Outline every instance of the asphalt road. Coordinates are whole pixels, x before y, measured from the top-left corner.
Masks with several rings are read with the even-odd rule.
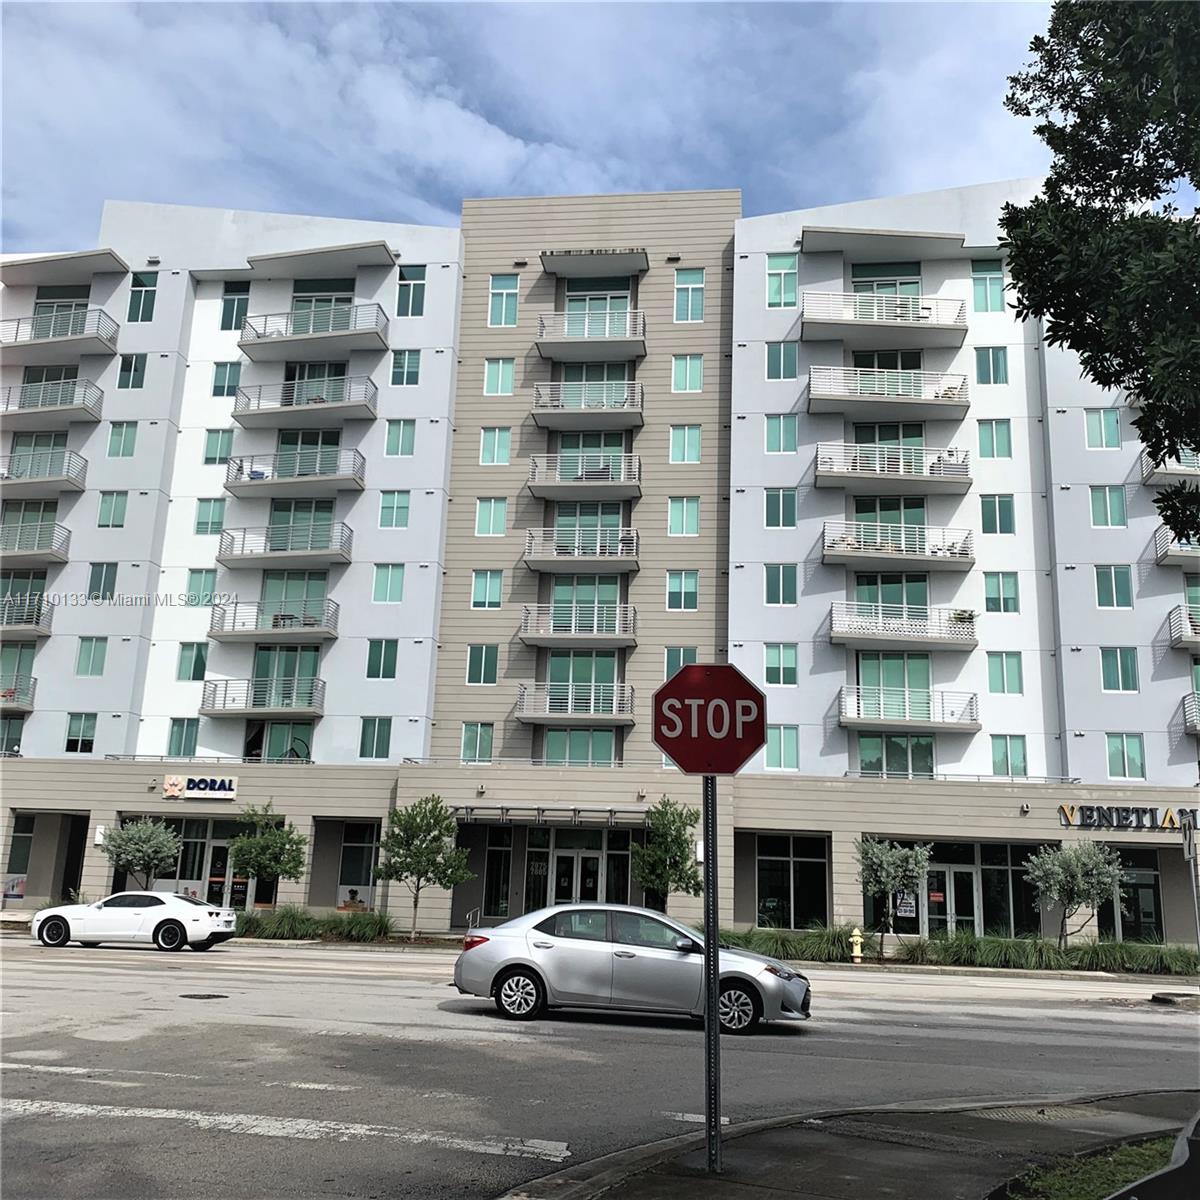
[[[601,1014],[558,1015],[531,1025],[506,1023],[487,1002],[461,997],[449,985],[452,954],[230,945],[201,956],[136,949],[55,949],[3,939],[3,1192],[5,1200],[139,1198],[490,1197],[530,1179],[614,1150],[684,1132],[703,1108],[702,1036],[690,1022]],[[814,1019],[723,1041],[725,1113],[733,1121],[825,1108],[917,1100],[996,1099],[1196,1086],[1200,1071],[1195,1014],[1145,1003],[1161,985],[813,971]]]

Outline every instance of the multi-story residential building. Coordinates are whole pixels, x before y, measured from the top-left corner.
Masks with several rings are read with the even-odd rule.
[[[652,747],[648,721],[653,690],[683,662],[729,659],[768,694],[769,743],[743,774],[721,785],[722,915],[727,922],[786,926],[875,919],[858,882],[854,843],[865,834],[933,842],[934,864],[923,888],[900,905],[905,931],[1039,929],[1020,863],[1038,843],[1098,837],[1122,849],[1130,875],[1123,899],[1099,913],[1104,934],[1188,939],[1192,912],[1177,812],[1197,807],[1200,557],[1158,528],[1153,487],[1198,470],[1194,454],[1164,465],[1146,461],[1123,398],[1100,392],[1006,304],[1000,205],[1036,193],[1031,180],[743,218],[737,191],[466,201],[459,230],[110,204],[97,252],[2,262],[6,401],[4,542],[6,750],[6,891],[29,904],[79,882],[95,894],[116,883],[101,851],[102,829],[136,814],[168,815],[186,840],[171,887],[243,904],[275,898],[228,869],[233,807],[270,800],[313,839],[309,874],[278,894],[319,907],[392,904],[372,873],[388,809],[434,791],[454,806],[476,878],[427,904],[429,928],[495,922],[550,901],[641,901],[629,867],[647,806],[665,792],[687,801],[698,790]],[[179,591],[193,601],[150,608],[63,604],[75,590],[104,596]]]

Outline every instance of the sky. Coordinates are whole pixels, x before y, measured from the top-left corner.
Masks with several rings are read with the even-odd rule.
[[[462,197],[741,187],[746,215],[1040,174],[1049,156],[1029,126],[1003,109],[1006,78],[1026,61],[1029,39],[1045,29],[1049,7],[1033,3],[469,4],[4,3],[1,246],[5,251],[78,249],[94,245],[105,198],[454,225]]]

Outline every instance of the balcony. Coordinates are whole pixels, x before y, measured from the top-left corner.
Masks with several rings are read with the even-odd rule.
[[[0,321],[0,347],[5,363],[10,366],[33,364],[46,365],[77,362],[81,355],[112,355],[116,353],[119,324],[101,308],[87,308],[66,312],[57,312]]]
[[[1140,457],[1140,464],[1143,483],[1150,486],[1163,485],[1200,478],[1200,455],[1195,451],[1183,450],[1178,458],[1166,459],[1160,463],[1153,460],[1148,451],[1142,450]]]
[[[365,458],[357,449],[316,448],[308,450],[290,451],[274,455],[261,455],[230,458],[224,487],[232,495],[249,498],[257,496],[275,497],[331,495],[343,490],[360,491],[365,488]]]
[[[634,724],[634,689],[629,685],[618,683],[585,683],[519,683],[515,715],[519,722],[560,726],[624,726]]]
[[[975,615],[972,610],[908,605],[834,601],[831,608],[830,642],[857,648],[892,648],[899,645],[932,649],[969,650],[978,644]]]
[[[639,537],[636,528],[604,528],[568,529],[542,528],[527,529],[524,561],[531,570],[554,573],[603,573],[630,572],[638,570]]]
[[[341,304],[323,308],[247,317],[239,337],[238,346],[250,360],[257,362],[343,359],[352,351],[383,351],[387,349],[388,319],[380,304],[370,303],[358,305]]]
[[[325,684],[320,678],[275,678],[267,679],[211,680],[204,682],[199,714],[220,717],[320,717],[323,712]]]
[[[911,567],[921,569],[966,572],[974,566],[973,535],[970,530],[926,526],[868,522],[830,521],[824,523],[822,560],[828,564],[863,565],[872,564],[888,568]]]
[[[617,500],[641,497],[641,463],[639,455],[570,451],[565,453],[530,456],[528,487],[531,494],[538,498],[556,500]]]
[[[74,422],[98,422],[101,418],[103,391],[89,380],[69,380],[22,384],[6,388],[0,394],[0,418],[9,431],[34,430],[40,431],[64,428]]]
[[[1186,732],[1200,736],[1200,693],[1192,692],[1185,695],[1183,703],[1184,727]]]
[[[595,648],[630,647],[636,645],[637,611],[633,606],[589,603],[553,603],[524,606],[519,635],[525,645],[548,647]]]
[[[213,607],[210,621],[209,638],[218,641],[232,642],[243,641],[277,643],[326,641],[338,636],[339,605],[331,599],[289,602],[285,600],[268,603],[241,602]]]
[[[331,565],[348,564],[352,559],[353,537],[351,529],[342,522],[321,523],[228,529],[221,532],[216,561],[227,567],[262,566],[285,568],[317,568]]]
[[[643,384],[632,381],[610,381],[606,382],[568,382],[535,384],[534,388],[533,421],[541,428],[564,430],[601,430],[637,428],[643,425]]]
[[[625,361],[645,355],[645,315],[637,309],[619,312],[555,312],[538,314],[537,348],[542,358],[564,362]]]
[[[311,428],[334,427],[348,420],[371,420],[377,417],[377,387],[368,376],[299,381],[237,389],[232,418],[246,428]]]
[[[35,593],[13,593],[0,598],[0,635],[12,640],[50,636],[53,612],[53,604],[42,595]]]
[[[36,679],[28,675],[6,674],[0,676],[0,711],[7,713],[28,713],[33,710],[36,685]]]
[[[967,327],[966,302],[958,300],[923,296],[885,295],[873,293],[830,293],[805,291],[802,300],[801,340],[806,341],[840,341],[849,347],[879,349],[902,348],[958,348],[963,344]]]
[[[1200,570],[1200,543],[1187,542],[1177,540],[1166,526],[1161,526],[1155,531],[1154,542],[1155,555],[1157,564],[1167,566],[1180,566],[1193,570]]]
[[[851,420],[961,420],[966,416],[969,405],[967,376],[926,371],[812,366],[809,372],[808,412],[841,414]]]
[[[1174,648],[1200,652],[1200,606],[1179,605],[1169,615],[1169,626],[1170,645]]]
[[[886,446],[874,444],[818,443],[814,483],[819,487],[852,488],[855,494],[920,495],[965,493],[971,487],[970,452],[951,447],[938,449],[910,446]]]
[[[68,562],[71,534],[65,526],[48,521],[29,524],[0,526],[0,564],[6,569],[37,567]]]
[[[915,690],[902,688],[845,686],[840,689],[839,724],[844,728],[916,731],[932,731],[975,732],[981,729],[977,694],[937,690]]]
[[[87,460],[72,450],[56,449],[50,450],[21,452],[0,458],[0,482],[5,499],[52,499],[64,492],[82,492],[86,487]]]

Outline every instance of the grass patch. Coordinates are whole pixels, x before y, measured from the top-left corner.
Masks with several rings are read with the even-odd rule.
[[[1159,1138],[1136,1144],[1128,1144],[1092,1155],[1061,1159],[1044,1166],[1033,1168],[1017,1178],[1009,1185],[1008,1200],[1103,1200],[1115,1191],[1165,1167],[1170,1158],[1175,1138]]]

